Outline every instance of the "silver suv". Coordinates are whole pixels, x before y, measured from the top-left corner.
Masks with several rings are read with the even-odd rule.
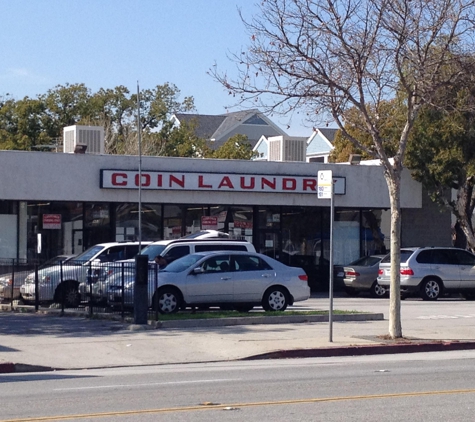
[[[413,293],[419,294],[423,300],[436,300],[444,293],[461,293],[466,299],[471,300],[475,299],[475,255],[465,250],[451,247],[421,247],[417,248],[405,248],[401,250],[401,265],[400,269],[401,279],[401,293],[403,297]],[[390,280],[390,255],[388,255],[379,263],[378,283],[385,288],[389,288]]]

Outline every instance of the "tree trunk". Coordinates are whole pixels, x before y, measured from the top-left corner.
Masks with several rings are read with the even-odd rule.
[[[455,207],[453,211],[457,219],[457,223],[458,223],[465,236],[468,248],[473,252],[475,251],[475,237],[471,220],[473,212],[472,198],[473,190],[473,186],[468,179],[464,184],[460,186],[457,192],[457,199]]]
[[[388,183],[391,209],[391,227],[390,250],[391,265],[390,284],[389,328],[389,336],[394,339],[402,337],[401,312],[400,281],[400,255],[401,242],[400,238],[401,230],[400,184],[400,174],[398,173],[386,177]]]
[[[466,249],[467,247],[467,240],[464,232],[461,227],[460,223],[457,221],[454,226],[453,231],[453,246],[459,248]]]

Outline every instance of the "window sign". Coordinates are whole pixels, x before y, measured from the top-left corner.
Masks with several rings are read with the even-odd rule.
[[[43,214],[43,229],[61,229],[61,214]]]

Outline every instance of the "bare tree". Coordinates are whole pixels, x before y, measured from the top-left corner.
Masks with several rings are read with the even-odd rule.
[[[359,148],[380,159],[389,191],[391,208],[391,271],[389,323],[389,335],[393,338],[402,337],[400,306],[400,230],[401,226],[400,185],[406,148],[411,130],[421,105],[432,104],[438,89],[450,87],[461,74],[448,72],[448,62],[459,54],[470,55],[474,53],[474,38],[475,0],[262,0],[259,14],[248,20],[241,16],[250,38],[250,44],[246,50],[232,56],[237,68],[237,75],[230,78],[215,67],[210,71],[211,75],[235,96],[241,105],[251,102],[269,112],[287,113],[305,109],[308,121],[316,121],[319,116],[326,115],[336,123],[344,135]],[[397,97],[406,103],[406,116],[396,138],[397,150],[391,158],[385,150],[386,139],[381,135],[378,111],[384,102]],[[359,112],[363,128],[371,137],[372,145],[367,147],[345,130],[345,114],[352,107]]]

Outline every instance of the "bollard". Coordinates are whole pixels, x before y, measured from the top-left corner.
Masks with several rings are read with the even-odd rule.
[[[135,324],[147,324],[148,320],[147,318],[148,308],[148,255],[137,255],[135,258],[135,272],[134,295],[134,320]]]

